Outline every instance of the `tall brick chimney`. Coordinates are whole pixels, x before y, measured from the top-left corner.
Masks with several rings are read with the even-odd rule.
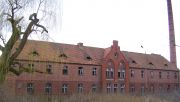
[[[168,16],[169,30],[169,36],[170,50],[170,62],[176,65],[177,68],[176,55],[176,51],[175,36],[174,28],[173,13],[171,0],[167,0],[167,6],[168,12]]]

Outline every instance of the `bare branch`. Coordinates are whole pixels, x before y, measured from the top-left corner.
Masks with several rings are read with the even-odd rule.
[[[19,22],[25,17],[22,17],[18,19],[14,22],[17,24],[21,23]]]
[[[3,13],[3,15],[8,15],[6,16],[13,17],[8,13]]]
[[[21,63],[17,62],[13,63],[19,66],[16,67],[18,68],[13,68],[13,66],[10,67],[9,71],[18,76],[22,73],[25,72],[31,73],[35,72],[40,73],[46,73],[40,70],[34,69],[28,67],[24,67]]]
[[[19,45],[17,49],[12,55],[10,58],[12,60],[14,60],[20,53],[25,45],[25,44],[27,41],[27,39],[30,34],[33,30],[32,28],[34,25],[43,29],[42,33],[43,31],[48,32],[45,27],[39,24],[37,24],[39,20],[38,18],[37,20],[37,15],[38,14],[34,13],[30,15],[29,20],[31,20],[31,21],[28,26],[24,34],[23,33],[23,38],[21,40]]]
[[[29,36],[32,31],[31,29],[33,25],[33,22],[30,22],[26,30],[23,35],[23,37],[20,41],[20,43],[17,49],[12,55],[10,58],[12,60],[14,60],[20,53],[25,45],[25,44],[27,41],[28,36]]]
[[[38,14],[38,12],[42,3],[44,2],[44,0],[40,0],[40,2],[38,6],[38,8],[36,13]]]
[[[45,30],[46,33],[48,33],[47,29],[43,26],[39,24],[38,25],[39,19],[37,19],[37,13],[34,13],[30,15],[29,20],[33,21],[34,25],[43,29],[42,34]]]
[[[2,34],[0,34],[0,38],[4,45],[6,44],[6,41]]]
[[[44,30],[40,33],[43,33],[45,31],[47,33],[48,33],[47,29],[43,26],[39,24],[35,24],[36,26],[42,28]]]
[[[23,72],[19,72],[21,71],[15,69],[11,67],[10,67],[9,71],[18,76]]]

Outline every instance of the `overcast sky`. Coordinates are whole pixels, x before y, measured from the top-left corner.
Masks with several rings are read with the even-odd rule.
[[[50,35],[52,39],[51,40],[56,42],[72,44],[76,44],[81,41],[86,46],[92,46],[97,47],[106,48],[111,46],[113,40],[118,40],[119,42],[120,49],[124,51],[136,52],[145,53],[145,51],[149,54],[153,53],[160,54],[169,60],[169,44],[168,25],[167,4],[167,0],[63,0],[60,8],[58,12],[62,14],[62,18],[60,17],[58,22],[60,26],[55,27],[55,30],[50,30]],[[175,30],[176,42],[177,45],[180,45],[180,0],[172,0],[172,3],[174,15]],[[177,53],[178,67],[180,67],[180,47],[177,47]],[[141,49],[141,45],[145,47]]]

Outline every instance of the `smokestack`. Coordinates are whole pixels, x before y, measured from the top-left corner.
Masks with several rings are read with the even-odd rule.
[[[169,36],[170,50],[170,62],[173,63],[177,68],[176,55],[176,51],[175,36],[174,28],[173,13],[171,0],[167,0],[167,6],[168,12],[168,16],[169,30]]]

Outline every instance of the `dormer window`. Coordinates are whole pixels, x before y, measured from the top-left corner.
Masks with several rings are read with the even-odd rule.
[[[134,60],[131,61],[133,62],[131,63],[136,64],[136,61]]]
[[[149,65],[153,65],[153,63],[151,62],[149,62]]]
[[[86,58],[87,60],[91,60],[93,59],[89,56],[87,56]]]
[[[163,65],[167,67],[168,65],[169,64],[165,64]]]
[[[67,55],[63,53],[58,56],[62,58],[67,58]]]
[[[34,56],[39,56],[39,53],[35,50],[31,52],[28,54]]]

